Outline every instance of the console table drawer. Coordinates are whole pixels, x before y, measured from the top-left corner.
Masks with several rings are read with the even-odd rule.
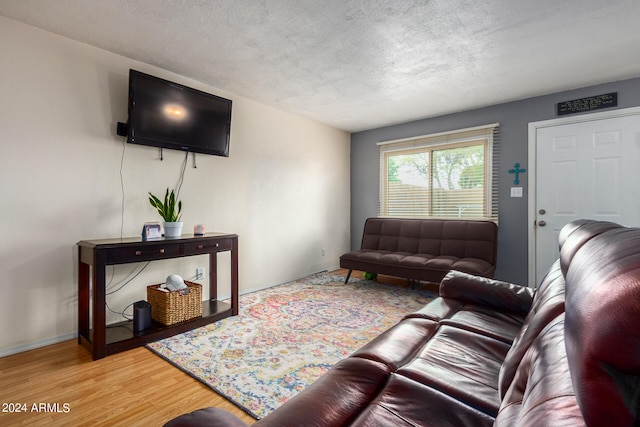
[[[139,246],[123,247],[107,251],[106,258],[106,263],[123,263],[153,260],[181,256],[180,245],[158,245],[150,246],[146,246]]]
[[[185,243],[184,248],[185,254],[197,254],[214,252],[221,251],[230,251],[232,248],[232,239],[222,238],[224,239],[217,239],[213,241],[209,241],[195,242]]]

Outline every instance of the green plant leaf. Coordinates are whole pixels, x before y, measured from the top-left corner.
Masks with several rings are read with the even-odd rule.
[[[150,193],[149,194],[149,201],[152,207],[159,209],[161,205],[161,203],[159,199],[155,196]]]
[[[169,191],[167,187],[164,198],[164,202],[150,192],[149,193],[149,202],[152,207],[156,208],[158,212],[165,222],[178,222],[181,216],[182,202],[177,200],[177,212],[176,209],[176,198],[174,190]]]

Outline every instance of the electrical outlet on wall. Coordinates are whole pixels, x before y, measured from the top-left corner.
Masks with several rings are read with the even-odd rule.
[[[198,267],[196,270],[196,280],[200,280],[204,279],[204,275],[205,269],[202,267]]]

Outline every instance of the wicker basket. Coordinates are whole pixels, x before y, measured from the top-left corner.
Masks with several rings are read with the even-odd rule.
[[[188,294],[182,295],[180,291],[166,292],[158,290],[160,285],[152,285],[147,287],[147,300],[151,305],[151,316],[153,320],[166,325],[171,325],[202,316],[202,286],[196,283],[185,281],[190,291]]]

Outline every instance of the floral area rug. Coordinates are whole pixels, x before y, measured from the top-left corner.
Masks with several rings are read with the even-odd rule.
[[[435,296],[430,292],[370,281],[353,279],[345,286],[343,276],[321,273],[304,279],[240,296],[240,314],[185,333],[148,344],[148,348],[227,398],[256,419],[261,419],[315,380],[338,362],[395,324],[406,314],[417,310]]]

